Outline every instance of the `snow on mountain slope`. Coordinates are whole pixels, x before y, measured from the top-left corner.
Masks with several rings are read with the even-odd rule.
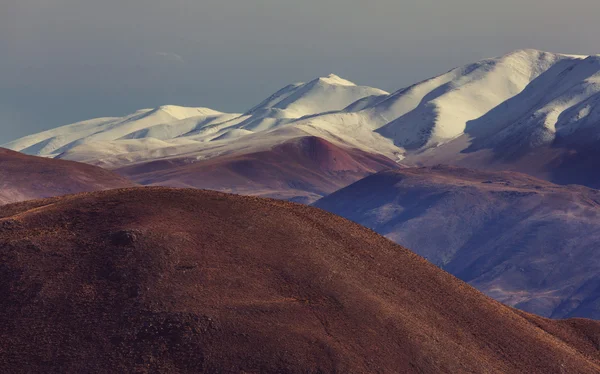
[[[295,122],[305,117],[332,112],[339,112],[355,102],[364,98],[384,96],[387,92],[379,89],[365,86],[359,86],[334,74],[323,77],[319,77],[307,83],[298,83],[286,86],[244,114],[248,117],[234,127],[255,132],[268,130]]]
[[[597,114],[600,109],[596,105],[600,97],[600,56],[591,56],[583,60],[569,61],[560,65],[560,69],[549,71],[531,84],[519,95],[505,105],[505,110],[491,112],[480,120],[494,124],[494,131],[485,132],[478,126],[470,126],[474,141],[469,151],[490,147],[501,147],[505,149],[524,150],[550,144],[555,140],[561,138],[569,138],[583,130],[594,128],[596,140],[600,134],[600,128],[597,128]]]
[[[112,118],[103,118],[80,122],[50,130],[16,140],[5,145],[9,149],[42,156],[56,156],[78,145],[101,142],[103,143],[116,141],[123,139],[155,138],[163,140],[167,140],[189,132],[200,126],[205,126],[215,122],[223,122],[239,115],[222,113],[206,108],[187,108],[168,105],[153,109],[143,109],[124,117]]]
[[[153,138],[143,138],[141,139],[123,139],[111,141],[100,141],[86,142],[76,145],[62,153],[56,156],[56,158],[94,164],[105,167],[111,166],[108,161],[114,157],[119,157],[120,162],[128,163],[136,161],[136,156],[141,154],[141,159],[152,158],[160,158],[179,154],[182,150],[190,147],[195,150],[200,143],[183,138],[179,141],[165,141]]]
[[[499,58],[485,60],[453,70],[445,74],[397,92],[384,101],[367,110],[375,112],[389,122],[377,131],[385,137],[393,139],[396,145],[410,149],[418,149],[443,143],[463,134],[469,121],[479,118],[500,104],[521,92],[534,79],[563,60],[577,61],[581,58],[530,50],[520,50]]]
[[[522,92],[499,105],[482,116],[469,122],[463,135],[444,145],[408,155],[404,162],[415,165],[453,164],[465,167],[520,171],[561,184],[582,184],[596,188],[600,188],[600,178],[597,174],[595,161],[599,155],[600,131],[600,56],[590,56],[584,59],[564,59],[533,80]]]
[[[496,109],[501,118],[509,115],[508,110],[502,110],[503,104],[520,93],[541,75],[561,70],[566,66],[582,62],[585,57],[548,53],[535,50],[518,50],[501,57],[488,59],[452,70],[447,73],[400,90],[390,95],[371,95],[358,100],[339,111],[333,111],[307,116],[294,120],[289,124],[313,135],[335,140],[372,152],[378,152],[397,160],[450,141],[464,134],[470,124]],[[478,122],[478,130],[496,126],[493,122]]]
[[[177,159],[177,162],[187,162],[191,163],[200,162],[214,158],[238,154],[251,153],[270,149],[278,144],[289,140],[306,136],[311,134],[294,127],[287,127],[277,128],[269,131],[254,133],[246,130],[227,127],[223,127],[217,131],[196,135],[180,137],[166,141],[162,141],[151,138],[128,140],[123,139],[105,143],[101,142],[87,143],[76,146],[57,156],[58,158],[93,164],[111,169],[122,167],[129,165],[154,161],[164,159]],[[215,125],[216,129],[223,125]]]
[[[294,121],[291,125],[309,134],[344,144],[373,153],[379,153],[395,160],[402,160],[405,151],[395,145],[391,139],[388,139],[378,133],[373,131],[373,125],[378,120],[368,113],[331,112],[323,115],[311,116]]]
[[[360,86],[334,75],[330,75],[305,83],[299,83],[287,86],[243,115],[223,113],[205,108],[189,108],[173,106],[164,106],[154,109],[144,109],[122,118],[109,118],[87,121],[65,126],[20,139],[6,144],[7,148],[36,155],[66,158],[88,162],[117,156],[126,153],[138,152],[138,157],[122,158],[139,160],[144,158],[139,152],[149,152],[148,158],[154,157],[158,154],[172,155],[177,154],[176,147],[195,144],[201,147],[203,143],[226,140],[233,141],[254,132],[266,132],[292,122],[304,116],[327,111],[341,110],[356,101],[367,96],[388,94],[386,92],[375,88]],[[190,151],[185,146],[185,152]]]
[[[210,141],[215,141],[232,139],[239,138],[246,135],[253,134],[253,132],[245,129],[232,129],[227,131],[215,138]]]
[[[600,290],[598,286],[598,273],[600,269],[600,253],[597,249],[600,236],[600,191],[578,186],[560,186],[519,173],[480,171],[454,167],[438,166],[423,168],[408,168],[382,172],[359,181],[318,201],[315,206],[346,218],[370,228],[394,241],[410,247],[433,263],[500,301],[528,312],[554,318],[575,317],[600,318]]]
[[[407,154],[448,142],[464,133],[470,121],[477,119],[521,92],[536,78],[550,69],[561,64],[571,64],[581,61],[583,57],[555,54],[533,50],[519,50],[498,58],[488,59],[462,67],[454,69],[447,73],[400,90],[388,96],[375,95],[361,99],[350,105],[343,111],[332,112],[300,119],[292,124],[312,134],[328,134],[345,142],[369,151],[378,150],[389,157],[400,160]],[[481,123],[479,127],[486,127],[490,123]]]
[[[599,56],[586,57],[556,54],[534,50],[519,50],[500,57],[487,59],[461,67],[390,94],[375,88],[360,86],[334,75],[318,78],[306,83],[288,85],[242,115],[221,113],[202,108],[161,107],[153,110],[142,110],[122,118],[106,118],[82,122],[23,138],[10,143],[6,147],[32,154],[70,159],[115,167],[162,158],[183,157],[189,159],[203,160],[227,154],[265,150],[298,136],[317,136],[337,145],[360,149],[370,153],[378,153],[407,165],[447,163],[476,167],[485,167],[501,158],[515,157],[537,147],[554,147],[557,143],[592,145],[600,136],[596,125],[600,112],[596,104],[600,99]],[[545,165],[543,160],[534,165]],[[530,171],[519,167],[514,170]]]
[[[303,116],[326,112],[342,110],[351,104],[363,98],[375,95],[384,95],[389,93],[382,90],[375,88],[363,86],[359,86],[334,74],[315,79],[307,83],[289,85],[252,109],[247,113],[250,114],[266,109],[278,109],[283,110],[288,114],[288,118],[298,118]]]
[[[114,117],[115,118],[100,118],[88,120],[69,125],[64,126],[23,137],[3,145],[3,147],[9,149],[33,155],[47,156],[51,155],[51,150],[61,147],[71,142],[94,134],[103,131],[109,124],[122,119]],[[144,111],[138,111],[137,114]]]
[[[122,137],[121,139],[131,139],[154,138],[164,140],[174,139],[183,135],[209,127],[215,124],[229,121],[239,117],[239,114],[229,114],[216,112],[216,114],[208,114],[186,118],[173,122],[169,122],[148,127],[128,134]]]

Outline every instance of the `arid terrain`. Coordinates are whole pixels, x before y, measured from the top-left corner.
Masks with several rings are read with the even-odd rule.
[[[141,163],[115,170],[119,173],[143,185],[158,185],[172,187],[189,187],[222,191],[248,195],[264,196],[310,203],[337,190],[378,171],[399,168],[398,164],[384,156],[365,152],[361,150],[338,146],[320,138],[307,136],[282,143],[267,150],[240,155],[225,156],[205,161],[190,162],[187,158],[175,158]]]
[[[0,372],[43,372],[322,373],[329,372],[352,373],[596,373],[600,371],[600,324],[589,320],[549,321],[500,304],[404,248],[363,227],[318,209],[282,201],[195,190],[182,190],[154,187],[105,191],[12,204],[0,208]]]
[[[134,183],[110,171],[97,167],[80,163],[25,155],[21,153],[0,148],[0,205],[3,204],[31,199],[50,197],[73,193],[128,187],[133,187]]]

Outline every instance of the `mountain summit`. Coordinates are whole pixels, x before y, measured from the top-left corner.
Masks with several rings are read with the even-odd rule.
[[[288,117],[294,118],[326,112],[342,110],[351,104],[360,99],[367,97],[388,94],[385,91],[371,87],[359,86],[334,74],[317,78],[307,83],[298,83],[291,85],[285,87],[249,111],[251,113],[268,108],[285,110],[289,112]]]

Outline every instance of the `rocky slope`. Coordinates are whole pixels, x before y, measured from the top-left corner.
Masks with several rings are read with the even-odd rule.
[[[193,190],[139,188],[94,193],[14,204],[0,210],[0,371],[4,372],[220,372],[224,373],[389,372],[418,373],[465,372],[513,373],[597,373],[600,369],[600,324],[587,320],[552,321],[518,311],[494,301],[416,255],[369,230],[321,210],[287,202]]]

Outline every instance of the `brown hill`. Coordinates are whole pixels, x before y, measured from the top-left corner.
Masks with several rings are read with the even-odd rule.
[[[501,305],[416,255],[369,230],[321,210],[288,202],[202,191],[159,188],[142,188],[98,192],[9,205],[0,209],[0,372],[39,372],[328,373],[596,373],[600,371],[600,323],[586,320],[550,321]]]
[[[299,202],[310,202],[350,184],[366,176],[384,169],[397,168],[397,164],[384,156],[372,154],[356,149],[339,146],[317,137],[308,136],[285,142],[268,150],[240,155],[223,156],[205,161],[196,161],[192,163],[186,158],[180,158],[154,161],[116,169],[118,173],[144,185],[156,185],[172,187],[189,187],[293,200]]]
[[[135,184],[112,172],[90,165],[69,161],[51,159],[26,155],[5,149],[0,148],[0,204],[32,199],[56,196],[67,194],[116,188],[131,187]]]
[[[439,166],[430,168],[416,168],[382,172],[364,179],[317,202],[316,206],[364,225],[424,256],[432,262],[498,300],[526,311],[553,318],[578,317],[600,319],[600,290],[599,286],[600,254],[597,250],[600,236],[600,191],[580,186],[560,186],[515,172],[490,172],[451,167]]]

